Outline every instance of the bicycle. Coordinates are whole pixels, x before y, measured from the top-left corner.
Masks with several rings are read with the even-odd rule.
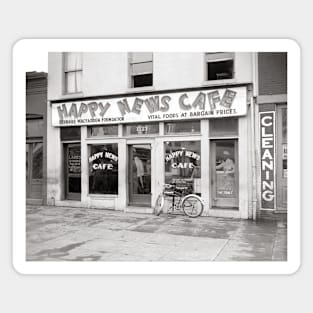
[[[167,212],[169,214],[175,214],[175,212],[182,212],[186,215],[192,218],[198,217],[202,214],[204,207],[202,200],[198,195],[191,193],[189,186],[178,186],[174,183],[175,184],[164,184],[163,190],[158,196],[155,205],[154,210],[154,214],[158,216],[163,212],[166,197],[172,198],[171,201],[171,205]]]

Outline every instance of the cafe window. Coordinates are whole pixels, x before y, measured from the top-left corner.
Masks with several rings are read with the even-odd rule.
[[[228,79],[232,79],[234,76],[234,53],[232,52],[211,52],[209,53],[205,53],[206,71],[206,80],[210,81],[215,80]]]
[[[60,133],[61,141],[80,141],[81,139],[81,128],[79,127],[64,127],[60,129]]]
[[[89,145],[89,156],[88,160],[89,166],[89,194],[118,194],[118,144],[114,144],[94,145]]]
[[[68,52],[64,53],[64,92],[67,93],[77,93],[82,91],[82,53],[76,52]]]
[[[130,70],[131,87],[134,88],[150,86],[153,86],[153,53],[147,52],[133,52],[129,54]]]
[[[238,119],[236,118],[219,118],[217,119],[210,119],[209,124],[209,136],[212,137],[227,137],[238,136]]]
[[[165,129],[164,127],[165,134],[185,133],[200,133],[200,121],[196,120],[198,121],[189,121],[173,122],[165,123]]]
[[[200,194],[201,192],[200,188],[201,174],[201,158],[200,141],[173,141],[169,142],[165,142],[165,183],[173,183],[182,184],[190,187],[190,191],[194,193]]]
[[[94,126],[88,127],[88,132],[87,130],[88,136],[89,137],[95,137],[114,136],[118,136],[118,125],[107,125],[105,126]]]
[[[138,135],[138,136],[147,135],[158,134],[159,132],[159,123],[151,123],[147,124],[143,123],[136,123],[138,124],[133,124],[125,125],[124,128],[124,134],[125,136]]]

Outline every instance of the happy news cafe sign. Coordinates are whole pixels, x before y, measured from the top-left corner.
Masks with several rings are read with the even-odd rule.
[[[142,95],[119,98],[100,98],[96,100],[88,101],[72,101],[57,103],[52,103],[52,126],[96,125],[124,123],[172,120],[196,119],[209,118],[216,118],[246,115],[247,109],[247,92],[246,87],[237,87],[235,88],[207,89],[198,91],[182,92],[147,95],[141,96]]]

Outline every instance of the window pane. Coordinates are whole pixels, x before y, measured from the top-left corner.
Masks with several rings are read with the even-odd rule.
[[[81,128],[79,127],[64,127],[60,129],[61,142],[62,141],[75,141],[73,140],[80,141],[81,139]]]
[[[76,71],[74,72],[69,72],[65,73],[65,89],[67,93],[76,93],[81,91],[82,83],[82,71]]]
[[[117,136],[118,134],[118,125],[109,125],[105,126],[96,126],[88,127],[88,137],[114,136]]]
[[[150,123],[148,124],[134,124],[126,125],[124,129],[124,135],[139,135],[154,134],[158,134],[159,132],[159,124],[157,123]]]
[[[71,193],[81,193],[81,179],[80,175],[79,177],[70,176],[69,178],[68,176],[68,192]]]
[[[72,71],[81,70],[82,68],[82,53],[76,52],[69,52],[65,53],[65,71]]]
[[[209,123],[210,127],[210,136],[213,137],[235,136],[239,135],[238,134],[238,119],[236,118],[221,118],[219,119],[210,119]]]
[[[148,62],[153,60],[153,53],[149,52],[135,52],[131,53],[131,63],[135,63]]]
[[[131,68],[131,71],[132,75],[138,75],[142,74],[151,73],[153,72],[153,63],[151,62],[144,62],[146,63],[141,63],[133,64]]]
[[[229,59],[233,59],[234,57],[234,53],[232,52],[215,52],[211,53],[206,53],[206,61],[212,61],[212,62],[216,61],[220,61]]]
[[[35,143],[31,146],[33,147],[32,152],[32,178],[35,179],[42,179],[43,175],[43,143]]]
[[[193,193],[201,194],[200,184],[201,178],[200,141],[180,141],[178,142],[165,142],[165,183],[172,183],[185,184],[191,187]]]
[[[146,74],[144,75],[137,75],[132,77],[133,81],[133,86],[134,88],[141,87],[149,86],[153,86],[153,75],[151,74]]]
[[[118,194],[118,144],[107,144],[103,145],[89,145],[89,193],[94,194]]]
[[[225,140],[226,141],[218,141],[216,144],[216,158],[215,162],[216,166],[215,176],[216,182],[216,188],[215,193],[217,198],[232,198],[236,197],[236,176],[235,153],[235,145],[233,140],[229,141]]]
[[[175,122],[165,123],[165,134],[180,133],[200,133],[200,121],[185,121],[183,122]]]
[[[233,78],[233,60],[226,60],[228,61],[208,62],[207,65],[207,72],[208,74],[207,79],[210,80],[229,79]]]
[[[27,120],[26,123],[26,137],[43,137],[44,133],[44,126],[43,119],[36,119],[32,120]]]

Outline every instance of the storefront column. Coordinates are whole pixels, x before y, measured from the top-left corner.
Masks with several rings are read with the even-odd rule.
[[[116,210],[125,210],[127,206],[127,197],[128,197],[127,193],[128,177],[127,172],[128,174],[127,159],[127,149],[126,140],[122,139],[124,140],[119,139],[118,144],[118,156],[119,160],[118,167],[118,196],[116,199]]]
[[[89,183],[89,179],[88,174],[89,176],[88,170],[89,172],[88,161],[88,147],[86,139],[87,139],[87,126],[82,126],[81,129],[81,201],[83,206],[87,205],[88,201]]]
[[[47,116],[47,143],[48,141],[47,150],[47,205],[56,205],[56,202],[62,200],[62,191],[64,187],[63,170],[63,151],[62,146],[60,142],[60,127],[52,127],[52,114],[51,105],[52,104],[48,103]]]
[[[204,203],[204,208],[203,215],[207,216],[209,215],[210,201],[210,174],[209,170],[210,164],[209,160],[210,152],[209,142],[208,138],[209,130],[209,120],[201,120],[201,160],[201,197]],[[203,157],[206,156],[208,157]]]
[[[155,147],[154,151],[156,152],[152,155],[152,165],[154,165],[151,170],[152,172],[152,183],[154,187],[154,190],[152,187],[152,204],[153,208],[158,195],[162,192],[163,189],[163,185],[165,181],[165,163],[164,158],[165,160],[164,151],[164,139],[162,138],[156,138],[154,143]]]
[[[242,117],[238,119],[238,131],[239,135],[238,152],[239,184],[238,189],[239,187],[239,203],[240,217],[244,219],[248,218],[249,191],[248,168],[251,168],[250,163],[250,157],[248,147],[248,126],[247,117]]]

